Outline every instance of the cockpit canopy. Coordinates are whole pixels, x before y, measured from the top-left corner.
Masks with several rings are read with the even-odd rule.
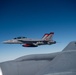
[[[15,37],[17,38],[13,38],[16,39],[23,39],[28,37]]]

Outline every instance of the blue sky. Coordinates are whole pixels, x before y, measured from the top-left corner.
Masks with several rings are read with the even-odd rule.
[[[72,41],[76,40],[76,1],[74,0],[1,0],[0,3],[0,37],[1,35],[0,40],[0,62],[1,62],[14,59],[18,57],[30,54],[49,53],[60,51],[71,41]],[[58,43],[54,45],[44,46],[40,46],[36,48],[25,48],[20,45],[10,45],[2,44],[2,41],[6,40],[11,39],[18,36],[25,36],[29,38],[40,38],[42,37],[44,33],[48,33],[51,32],[51,31],[55,33],[53,39],[60,43]]]

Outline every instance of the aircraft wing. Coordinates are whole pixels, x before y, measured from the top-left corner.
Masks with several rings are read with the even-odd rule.
[[[38,42],[38,41],[26,40],[18,40],[21,42],[30,44],[28,43],[34,43]]]
[[[37,47],[39,45],[44,45],[48,44],[49,45],[57,43],[55,42],[57,41],[53,41],[49,40],[50,41],[46,40],[35,40],[29,39],[31,40],[27,40],[23,39],[25,40],[19,39],[21,40],[17,40],[21,42],[22,42],[23,45],[21,46],[26,47]]]
[[[33,40],[29,39],[31,40],[17,40],[23,43],[23,45],[21,46],[26,47],[37,47],[38,45],[42,45],[47,43],[47,41],[41,40]]]
[[[76,42],[74,42],[76,41],[72,42],[61,52],[53,54],[49,53],[51,54],[40,54],[24,56],[14,60],[1,63],[0,64],[0,75],[76,75]]]
[[[17,41],[23,42],[22,43],[23,45],[21,46],[26,47],[37,47],[38,46],[38,42],[41,40],[36,40],[26,39],[28,40],[22,39],[24,40],[21,39]]]
[[[21,39],[17,41],[23,42],[24,45],[26,43],[29,44],[40,42],[48,42],[45,40],[30,40],[32,39],[28,40],[24,40]]]

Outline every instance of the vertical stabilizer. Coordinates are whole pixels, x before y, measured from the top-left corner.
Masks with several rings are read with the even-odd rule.
[[[41,38],[44,40],[46,40],[49,35],[50,34],[45,33],[47,34],[43,34],[45,35]]]
[[[69,43],[63,50],[64,51],[76,50],[76,41],[73,41]]]
[[[52,33],[49,33],[49,35],[46,40],[52,40],[52,38],[54,34],[54,32],[50,32]]]

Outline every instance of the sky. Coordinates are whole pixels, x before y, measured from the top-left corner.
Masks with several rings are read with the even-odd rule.
[[[62,51],[67,44],[72,41],[75,41],[76,39],[76,1],[74,0],[0,0],[0,62],[2,62],[15,59],[22,56],[32,54],[39,54],[50,53],[55,52]],[[54,32],[53,40],[57,41],[58,42],[54,45],[49,45],[41,46],[34,48],[30,48],[22,47],[22,46],[18,44],[19,45],[13,45],[3,44],[2,42],[6,40],[12,39],[12,38],[20,36],[24,36],[29,38],[33,38],[37,39],[42,38],[42,36],[46,33],[51,33],[49,32]]]

